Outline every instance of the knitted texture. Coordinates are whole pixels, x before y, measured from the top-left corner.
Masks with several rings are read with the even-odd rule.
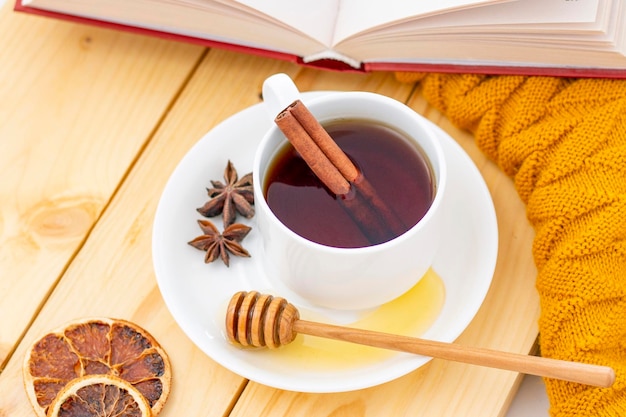
[[[538,269],[536,285],[540,298],[540,347],[543,356],[609,366],[615,370],[617,378],[612,388],[599,388],[568,382],[546,379],[551,416],[626,416],[626,80],[574,79],[543,77],[397,73],[395,77],[404,82],[420,81],[425,98],[448,117],[456,126],[473,132],[478,147],[513,180],[517,191],[527,207],[527,216],[536,232],[532,252]]]

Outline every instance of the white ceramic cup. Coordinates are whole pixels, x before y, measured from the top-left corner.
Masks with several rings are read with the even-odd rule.
[[[303,102],[322,124],[339,119],[366,119],[392,127],[417,143],[430,162],[435,180],[435,195],[429,210],[417,224],[400,236],[381,244],[357,248],[340,248],[327,246],[307,240],[289,229],[275,216],[264,198],[263,191],[266,171],[276,153],[286,142],[286,138],[275,124],[266,132],[256,152],[253,170],[257,227],[262,237],[264,268],[269,280],[289,289],[303,301],[315,307],[340,310],[361,310],[374,308],[392,300],[416,285],[431,265],[439,246],[442,223],[442,203],[446,189],[446,166],[443,150],[424,118],[402,103],[382,95],[365,92],[331,92]],[[300,96],[289,76],[278,74],[266,79],[263,88],[263,96],[271,119]]]

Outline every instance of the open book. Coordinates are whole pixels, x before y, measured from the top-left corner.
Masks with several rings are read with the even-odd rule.
[[[372,1],[354,0],[307,0],[301,1],[267,0],[17,0],[15,8],[19,10],[195,42],[211,46],[235,49],[327,68],[361,70],[404,70],[455,71],[554,75],[626,77],[626,3],[620,0],[387,0]]]

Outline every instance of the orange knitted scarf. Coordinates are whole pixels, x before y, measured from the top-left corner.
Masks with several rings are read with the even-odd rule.
[[[616,371],[616,383],[609,389],[553,380],[545,380],[553,416],[626,416],[626,80],[574,79],[543,77],[397,73],[397,79],[406,82],[420,81],[426,99],[459,127],[473,132],[478,146],[514,181],[517,191],[527,207],[527,216],[536,232],[532,253],[538,269],[536,284],[541,304],[539,327],[542,356],[610,366]]]

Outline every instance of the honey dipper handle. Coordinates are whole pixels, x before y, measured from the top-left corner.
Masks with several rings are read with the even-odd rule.
[[[427,340],[366,330],[319,323],[302,320],[296,320],[293,325],[293,330],[298,333],[338,340],[387,349],[417,354],[430,357],[506,370],[602,387],[608,387],[612,385],[615,379],[615,374],[612,368],[608,367],[526,355],[464,346],[448,343]]]

